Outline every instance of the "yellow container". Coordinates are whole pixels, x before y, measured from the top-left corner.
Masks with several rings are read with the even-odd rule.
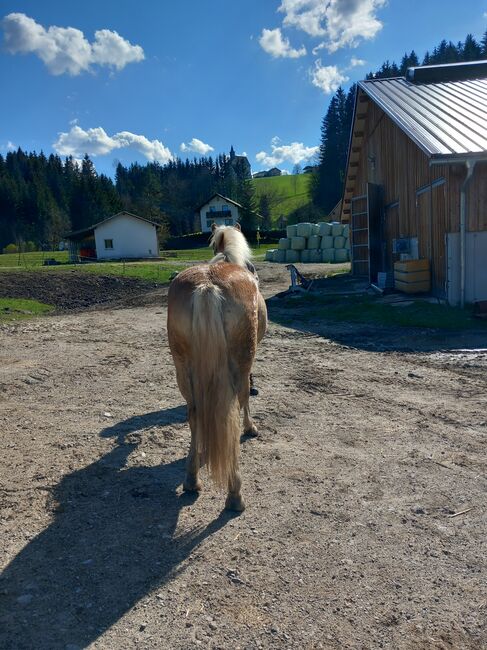
[[[419,293],[426,293],[431,290],[430,267],[430,261],[427,259],[422,259],[418,260],[405,260],[394,263],[394,285],[397,290],[410,294]]]

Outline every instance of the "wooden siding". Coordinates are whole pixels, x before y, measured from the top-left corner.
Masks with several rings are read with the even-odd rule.
[[[446,267],[445,233],[459,231],[460,189],[466,173],[464,164],[448,165],[429,165],[429,159],[415,143],[371,100],[359,95],[358,105],[364,114],[364,103],[368,104],[366,119],[361,119],[361,146],[353,152],[354,167],[348,167],[343,209],[350,209],[352,198],[366,194],[368,183],[379,184],[383,190],[383,254],[386,270],[392,270],[393,262],[399,257],[392,254],[392,239],[400,237],[418,237],[419,257],[425,257],[431,260],[433,293],[445,296]],[[487,230],[487,163],[478,163],[467,193],[468,231]],[[349,220],[349,214],[345,213],[345,220]]]

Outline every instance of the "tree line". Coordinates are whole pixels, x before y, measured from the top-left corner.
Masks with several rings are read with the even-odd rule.
[[[347,93],[340,87],[333,96],[322,122],[318,164],[311,180],[311,188],[312,204],[318,212],[328,214],[342,197],[349,140],[352,123],[356,86],[352,85]],[[487,30],[479,43],[470,33],[463,41],[454,44],[450,41],[442,40],[431,52],[427,51],[423,57],[421,65],[432,65],[487,59]],[[416,53],[413,49],[410,53],[405,53],[399,64],[386,60],[376,72],[369,72],[365,79],[377,79],[404,76],[408,67],[413,67],[421,64]]]
[[[200,230],[195,218],[195,209],[216,192],[233,199],[244,207],[244,227],[252,230],[256,206],[253,187],[245,160],[231,148],[228,154],[189,160],[174,159],[164,166],[157,163],[117,165],[114,180],[103,174],[98,174],[91,159],[86,155],[80,163],[69,157],[63,159],[52,153],[48,158],[42,153],[27,153],[19,149],[0,156],[0,250],[10,245],[24,249],[56,248],[67,232],[85,228],[124,209],[160,224],[164,233],[178,236]]]

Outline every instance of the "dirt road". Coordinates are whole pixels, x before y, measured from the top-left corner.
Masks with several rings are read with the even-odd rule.
[[[2,327],[0,331],[1,358],[0,561],[0,647],[5,649],[148,648],[325,648],[462,649],[487,647],[486,522],[487,351],[474,339],[437,340],[428,333],[392,332],[369,327],[313,323],[308,330],[278,325],[279,305],[270,300],[271,327],[259,350],[254,374],[260,393],[250,404],[262,436],[242,443],[243,494],[248,508],[239,518],[222,512],[224,498],[205,478],[205,489],[196,501],[180,492],[189,433],[167,346],[164,291],[160,291],[144,306],[69,313]],[[268,295],[283,287],[271,272],[263,284]],[[417,353],[401,351],[408,346],[423,350]]]

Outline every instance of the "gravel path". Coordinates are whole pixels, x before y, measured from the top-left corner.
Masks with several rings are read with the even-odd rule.
[[[205,479],[205,489],[196,501],[181,493],[189,432],[167,345],[163,291],[145,306],[70,313],[4,326],[0,331],[0,409],[2,454],[0,476],[0,648],[50,650],[144,648],[306,648],[479,649],[487,647],[486,522],[487,349],[466,338],[433,344],[425,333],[413,341],[423,352],[402,352],[412,332],[390,333],[373,328],[314,324],[308,332],[273,323],[258,352],[254,378],[261,393],[250,403],[262,436],[242,443],[243,494],[248,508],[239,518],[222,512],[224,497]],[[283,288],[287,281],[283,275],[278,282],[263,281],[267,295]],[[273,319],[280,307],[269,304]]]

